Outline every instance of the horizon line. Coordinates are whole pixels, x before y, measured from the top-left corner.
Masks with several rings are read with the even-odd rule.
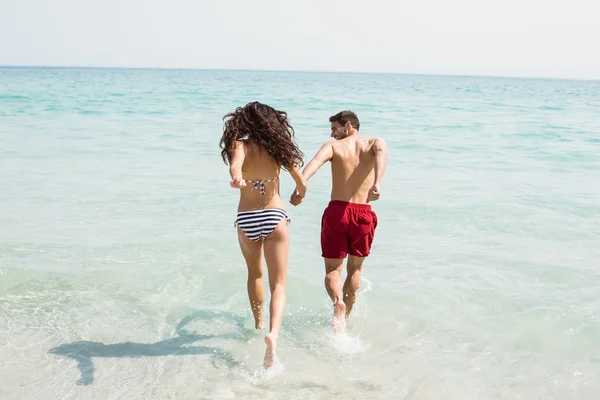
[[[256,72],[289,73],[317,73],[328,74],[383,75],[425,76],[447,77],[492,78],[502,79],[541,80],[556,80],[594,82],[600,81],[600,77],[596,78],[551,77],[529,76],[505,75],[471,74],[447,73],[429,73],[407,72],[387,72],[365,71],[310,70],[278,69],[266,69],[258,68],[254,69],[224,68],[206,68],[184,67],[161,67],[105,66],[71,65],[16,65],[0,64],[0,69],[16,68],[31,69],[96,69],[119,70],[168,70],[230,72]]]

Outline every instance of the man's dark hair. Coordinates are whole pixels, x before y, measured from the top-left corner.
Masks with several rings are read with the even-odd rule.
[[[341,125],[345,125],[347,121],[350,122],[352,126],[358,131],[360,127],[360,123],[358,118],[356,114],[349,110],[344,110],[330,117],[329,120],[331,122],[337,122]]]

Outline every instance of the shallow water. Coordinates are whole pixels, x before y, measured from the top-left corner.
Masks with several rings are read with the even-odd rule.
[[[599,280],[600,232],[600,82],[382,75],[153,70],[63,69],[18,69],[0,68],[0,306],[0,399],[326,399],[330,398],[459,399],[595,399],[600,391],[600,352],[596,343],[600,332]],[[254,99],[288,111],[300,145],[308,160],[329,136],[328,116],[350,107],[360,116],[362,135],[385,137],[390,149],[381,200],[373,204],[379,220],[372,256],[366,261],[360,295],[344,337],[335,337],[328,331],[331,309],[324,287],[318,237],[321,214],[328,201],[330,172],[325,167],[310,181],[309,194],[301,207],[287,207],[292,219],[287,305],[279,347],[280,369],[263,371],[264,333],[255,333],[247,300],[245,268],[233,227],[238,194],[228,187],[228,174],[217,149],[224,114]],[[294,181],[283,175],[282,193],[291,193]]]

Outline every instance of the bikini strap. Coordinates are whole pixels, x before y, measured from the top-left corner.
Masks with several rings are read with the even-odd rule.
[[[276,177],[266,180],[250,180],[249,182],[253,182],[253,186],[251,190],[260,190],[261,195],[265,195],[265,192],[264,183],[266,183],[274,181],[278,179],[278,177]]]

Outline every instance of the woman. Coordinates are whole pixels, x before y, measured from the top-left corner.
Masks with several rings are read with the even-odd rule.
[[[299,169],[303,164],[303,155],[294,141],[294,131],[287,119],[287,113],[257,102],[252,102],[226,115],[223,135],[220,141],[221,153],[224,162],[230,166],[231,187],[241,189],[237,217],[233,226],[237,226],[240,247],[247,265],[248,273],[247,289],[256,329],[263,329],[262,309],[264,304],[262,252],[267,265],[269,285],[271,294],[270,309],[270,332],[265,338],[267,348],[264,360],[265,369],[274,364],[276,360],[276,347],[286,300],[285,286],[288,257],[289,234],[287,226],[290,221],[279,193],[279,175],[281,167],[288,171],[296,183],[296,195],[304,197],[306,190],[306,182]]]

